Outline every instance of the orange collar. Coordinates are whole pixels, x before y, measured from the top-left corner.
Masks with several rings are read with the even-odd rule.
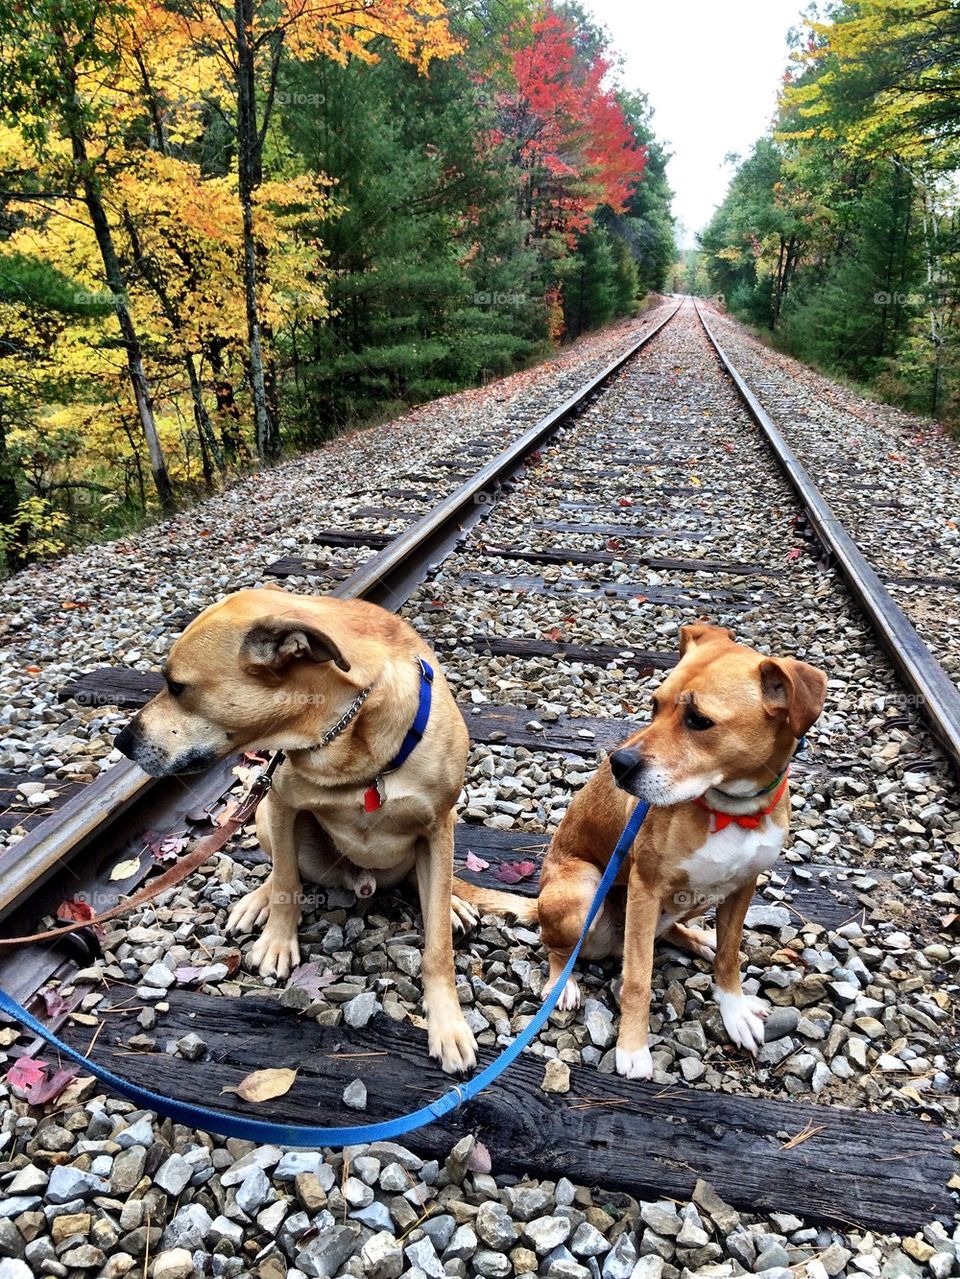
[[[751,830],[759,828],[763,819],[770,814],[780,801],[787,787],[789,776],[789,767],[784,774],[768,806],[754,812],[736,815],[712,808],[704,802],[703,798],[698,798],[692,801],[711,814],[714,820],[713,832],[720,832],[733,823],[745,829]]]

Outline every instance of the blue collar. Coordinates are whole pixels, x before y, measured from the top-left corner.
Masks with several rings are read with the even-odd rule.
[[[406,735],[397,754],[380,775],[394,771],[404,763],[422,738],[428,723],[432,702],[432,687],[434,672],[430,665],[423,659],[418,657],[417,661],[420,669],[420,683],[418,707],[413,723]]]
[[[390,762],[377,776],[374,781],[364,792],[363,801],[364,810],[368,813],[379,810],[386,798],[383,780],[384,776],[400,768],[421,740],[428,724],[432,701],[432,684],[434,677],[434,671],[424,659],[418,657],[417,661],[420,669],[420,686],[418,706],[414,720],[403,741],[398,752]]]

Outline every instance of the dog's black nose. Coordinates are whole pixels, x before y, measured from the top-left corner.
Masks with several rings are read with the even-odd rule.
[[[622,788],[628,789],[626,784],[629,780],[633,780],[646,768],[646,762],[639,751],[635,748],[623,747],[612,753],[609,758],[611,770],[615,783]]]
[[[114,742],[114,746],[123,754],[129,758],[133,759],[133,752],[137,743],[137,739],[130,726],[128,725],[116,735]]]

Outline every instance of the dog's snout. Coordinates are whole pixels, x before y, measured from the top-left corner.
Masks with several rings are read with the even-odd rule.
[[[133,757],[138,744],[138,739],[133,730],[131,725],[126,725],[116,736],[114,740],[114,745],[122,754],[131,759],[135,758]]]
[[[640,775],[646,766],[646,762],[638,749],[630,747],[623,747],[613,752],[610,757],[610,765],[615,784],[624,789],[629,789],[628,782],[633,781]]]

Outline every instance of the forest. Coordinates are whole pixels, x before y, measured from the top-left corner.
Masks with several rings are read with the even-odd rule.
[[[591,328],[636,312],[644,293],[663,287],[676,253],[664,154],[644,95],[623,88],[605,34],[568,0],[234,0],[33,0],[0,10],[0,550],[7,571],[89,540],[114,536],[220,487],[246,470],[317,445],[345,428],[389,418],[418,402],[516,370]]]
[[[770,335],[783,350],[871,389],[880,398],[956,425],[960,419],[960,345],[956,326],[960,273],[957,170],[960,165],[960,107],[957,50],[960,45],[960,7],[937,0],[858,0],[826,6],[792,34],[793,50],[772,128],[739,164],[726,198],[700,238],[707,288],[721,293],[735,315]]]

